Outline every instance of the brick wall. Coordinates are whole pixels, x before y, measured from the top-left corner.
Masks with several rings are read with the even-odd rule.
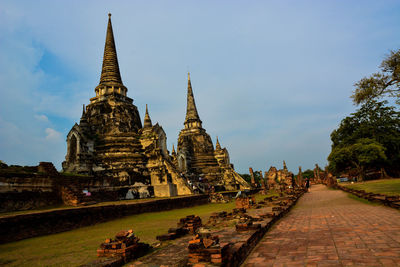
[[[61,232],[112,220],[125,216],[147,212],[161,211],[187,207],[204,204],[208,202],[208,195],[195,195],[191,196],[166,199],[150,200],[146,202],[127,204],[111,205],[107,205],[95,207],[84,207],[52,211],[30,214],[18,215],[0,218],[0,243],[10,242],[33,237]]]

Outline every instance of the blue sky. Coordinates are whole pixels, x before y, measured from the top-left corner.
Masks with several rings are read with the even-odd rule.
[[[363,77],[377,71],[381,61],[390,51],[400,48],[400,1],[144,1],[0,1],[0,159],[9,164],[37,165],[39,161],[53,161],[59,170],[66,153],[66,135],[81,114],[82,104],[88,104],[99,81],[107,21],[107,12],[111,13],[122,78],[143,119],[146,102],[153,122],[158,122],[166,131],[168,148],[175,144],[185,116],[186,102],[187,70],[191,72],[192,83],[198,111],[204,127],[214,140],[218,135],[221,145],[227,147],[238,172],[248,172],[248,167],[258,170],[266,170],[272,165],[280,168],[285,159],[289,169],[297,173],[298,166],[312,169],[315,163],[325,167],[331,146],[330,135],[344,117],[356,110],[349,97],[352,93],[354,83]]]

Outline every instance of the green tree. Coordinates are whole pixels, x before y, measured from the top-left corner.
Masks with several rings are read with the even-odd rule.
[[[375,148],[378,144],[382,146],[386,157],[382,157],[374,162],[387,170],[392,174],[398,175],[400,163],[400,112],[396,111],[394,107],[386,106],[387,101],[379,102],[371,100],[362,105],[359,110],[342,120],[338,129],[334,130],[331,134],[332,146],[332,151],[330,156],[328,157],[330,170],[337,174],[351,167],[357,168],[355,162],[359,162],[353,153],[362,153],[366,152],[361,148],[370,149],[370,152],[380,155],[379,148]],[[366,141],[361,142],[362,139],[369,139],[375,141],[368,144],[371,146],[367,146]],[[360,161],[364,167],[371,167],[371,164],[366,164],[365,161]],[[358,143],[358,147],[353,145]],[[372,158],[368,159],[372,162]]]
[[[261,177],[259,171],[255,171],[253,172],[255,181],[258,185],[261,181]],[[240,174],[240,175],[244,180],[250,184],[251,182],[251,175],[246,173],[247,174]]]
[[[356,88],[352,97],[355,104],[360,104],[368,102],[370,100],[379,98],[385,96],[396,97],[396,103],[400,105],[400,50],[397,51],[391,51],[389,55],[384,59],[380,66],[381,72],[375,73],[368,77],[363,78],[355,84]]]
[[[304,178],[313,178],[314,176],[314,171],[310,169],[308,169],[302,172],[303,179]]]
[[[250,184],[251,182],[251,178],[250,174],[240,174],[240,175],[244,180]]]
[[[373,139],[365,138],[357,140],[358,141],[354,144],[346,146],[334,148],[328,158],[331,168],[335,172],[339,172],[348,168],[356,168],[360,180],[364,180],[365,176],[365,171],[369,168],[373,168],[381,165],[387,158],[385,154],[385,150],[384,146]]]

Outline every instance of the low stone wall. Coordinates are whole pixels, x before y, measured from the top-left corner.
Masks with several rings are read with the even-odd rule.
[[[370,201],[386,205],[393,208],[400,209],[400,196],[390,196],[382,194],[367,192],[363,190],[358,190],[349,188],[345,186],[339,185],[338,184],[337,188],[361,198],[366,199]]]
[[[0,212],[7,212],[36,209],[63,203],[61,191],[63,187],[67,187],[77,195],[82,194],[82,189],[87,189],[91,194],[90,199],[98,202],[118,200],[121,196],[119,194],[122,187],[115,183],[115,179],[108,177],[78,176],[58,174],[32,173],[4,172],[4,169],[0,174]]]
[[[151,200],[144,202],[128,204],[108,205],[93,207],[86,207],[58,210],[30,214],[26,214],[11,216],[0,218],[0,243],[5,243],[38,236],[57,233],[112,220],[126,216],[136,214],[147,212],[153,212],[187,207],[204,204],[208,202],[208,195],[196,195],[167,199],[163,199]]]
[[[30,210],[54,205],[58,205],[63,204],[57,193],[53,192],[31,191],[23,191],[21,192],[12,192],[0,193],[0,212],[6,212],[24,210]]]

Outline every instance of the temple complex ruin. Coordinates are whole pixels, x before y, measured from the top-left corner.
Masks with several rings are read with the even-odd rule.
[[[210,137],[202,127],[197,111],[189,78],[188,93],[188,103],[184,129],[180,133],[178,142],[177,153],[169,154],[166,143],[166,135],[162,127],[157,123],[153,126],[146,104],[146,110],[143,125],[137,108],[133,103],[133,99],[127,96],[127,87],[123,84],[120,73],[110,14],[109,15],[101,75],[99,84],[95,89],[96,94],[83,109],[79,124],[75,124],[67,135],[67,154],[62,165],[64,172],[79,174],[88,174],[96,176],[110,176],[127,185],[138,183],[145,185],[151,185],[154,189],[154,196],[168,196],[192,194],[193,189],[188,179],[203,179],[230,189],[249,186],[234,170],[229,160],[229,155],[226,149],[220,147],[218,140],[215,151]]]
[[[283,160],[283,169],[279,170],[278,171],[276,167],[271,166],[267,173],[266,171],[265,179],[267,179],[269,189],[275,189],[286,190],[287,188],[291,188],[295,187],[296,183],[293,173],[288,171],[285,160],[284,162]]]
[[[211,138],[202,126],[202,122],[198,114],[191,83],[190,74],[188,74],[187,99],[187,109],[184,123],[184,127],[179,134],[177,149],[175,162],[176,162],[179,170],[194,182],[200,182],[212,184],[215,186],[223,187],[227,190],[231,190],[249,188],[248,184],[240,175],[235,172],[232,164],[230,163],[229,154],[226,148],[222,148],[217,137],[216,147],[214,148]]]
[[[133,104],[133,100],[126,95],[128,90],[124,85],[121,78],[111,21],[111,14],[109,16],[101,75],[99,84],[95,89],[96,96],[90,99],[90,104],[84,107],[79,124],[75,124],[67,135],[67,144],[68,148],[66,157],[63,163],[63,171],[81,174],[93,174],[99,176],[111,176],[130,185],[136,182],[146,185],[152,184],[155,196],[165,196],[191,194],[192,190],[183,177],[181,177],[174,165],[166,147],[166,135],[163,129],[158,123],[153,125],[150,118],[147,107],[143,127],[137,107]]]

